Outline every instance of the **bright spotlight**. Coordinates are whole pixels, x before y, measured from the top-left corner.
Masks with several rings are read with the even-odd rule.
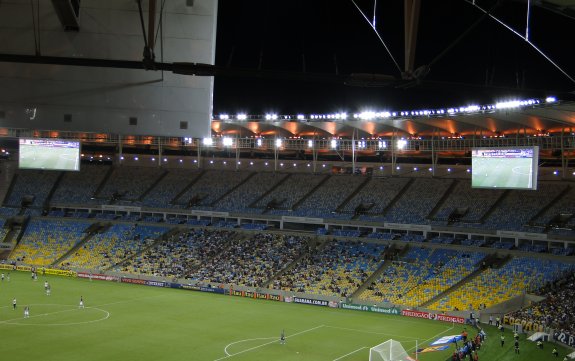
[[[203,145],[208,146],[212,146],[213,144],[213,139],[211,138],[204,138],[203,141]]]
[[[337,140],[333,139],[331,141],[331,148],[333,149],[337,148]]]
[[[276,139],[276,147],[279,148],[282,146],[282,139]]]
[[[228,137],[224,137],[223,140],[223,145],[226,146],[232,146],[233,144],[233,139]]]
[[[245,120],[247,119],[247,115],[242,113],[238,114],[237,115],[237,119],[240,120]]]

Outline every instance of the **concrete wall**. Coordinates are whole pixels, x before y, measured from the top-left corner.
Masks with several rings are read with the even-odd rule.
[[[0,126],[22,128],[108,132],[121,134],[178,136],[203,138],[211,135],[210,124],[212,111],[213,77],[195,77],[155,71],[30,64],[0,63]],[[80,31],[65,32],[50,1],[40,1],[39,22],[40,36],[35,38],[43,56],[91,58],[138,61],[142,59],[144,42],[136,0],[82,0],[80,12]],[[186,6],[186,0],[171,0],[166,2],[163,23],[163,62],[197,62],[214,64],[216,31],[217,0],[196,0],[192,7]],[[35,43],[30,1],[2,0],[0,15],[0,53],[26,55],[35,55]],[[159,36],[155,48],[156,60],[161,61]],[[137,118],[137,125],[130,125],[130,118]],[[187,122],[187,129],[181,129],[181,122]],[[143,5],[146,11],[149,3],[144,0]],[[161,0],[156,7],[159,14]],[[147,11],[143,16],[147,25]],[[72,118],[65,121],[65,114]]]

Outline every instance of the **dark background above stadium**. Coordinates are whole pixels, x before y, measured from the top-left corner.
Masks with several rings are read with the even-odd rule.
[[[466,104],[485,104],[508,98],[554,95],[561,99],[572,99],[575,83],[554,66],[525,41],[488,16],[459,41],[455,40],[484,14],[469,1],[451,0],[447,1],[422,1],[414,68],[429,64],[439,57],[421,84],[403,90],[396,83],[373,86],[353,86],[314,80],[293,81],[289,76],[272,79],[215,77],[214,112],[261,114],[274,111],[283,114],[294,114],[298,112],[327,112],[344,110],[353,111],[367,107],[400,109],[407,108],[455,106]],[[318,0],[306,1],[222,0],[219,4],[216,64],[233,68],[328,75],[381,74],[400,77],[400,72],[372,29],[355,4],[373,21],[374,0]],[[531,1],[529,39],[573,79],[575,75],[575,43],[570,35],[575,31],[575,1]],[[400,67],[404,67],[404,1],[380,1],[376,8],[376,27]],[[493,15],[524,36],[527,17],[527,1],[505,1],[477,0],[476,4],[485,9],[494,8]],[[452,44],[456,44],[446,54],[439,55]]]

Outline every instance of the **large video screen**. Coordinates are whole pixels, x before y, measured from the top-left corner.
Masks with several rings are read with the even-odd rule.
[[[62,170],[65,171],[80,171],[80,141],[75,141],[52,139],[31,139],[21,138],[19,141],[19,168],[24,169]]]
[[[478,148],[472,149],[472,187],[477,188],[523,189],[537,190],[538,158],[539,150],[537,146],[532,147],[502,148]]]

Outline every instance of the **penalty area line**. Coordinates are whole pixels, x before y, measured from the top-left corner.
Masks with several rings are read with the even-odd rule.
[[[362,350],[368,348],[364,346],[365,347],[362,347],[351,352],[337,358],[332,361],[337,361],[342,359],[355,353]]]
[[[258,340],[262,340],[277,339],[277,337],[267,337],[263,338],[259,338],[245,339],[233,342],[227,345],[224,350],[226,356],[233,356],[226,350],[230,347],[236,344],[246,342]]]
[[[234,356],[260,348],[271,344],[274,343],[278,342],[278,338],[274,338],[274,340],[263,344],[246,349],[241,351],[234,354],[227,355],[223,357],[219,358],[213,361],[218,361],[233,357]],[[289,336],[286,336],[286,339],[292,337],[318,329],[324,327],[324,325],[320,325],[315,327],[295,333]],[[228,345],[229,346],[232,344]],[[227,350],[227,345],[226,348]]]

